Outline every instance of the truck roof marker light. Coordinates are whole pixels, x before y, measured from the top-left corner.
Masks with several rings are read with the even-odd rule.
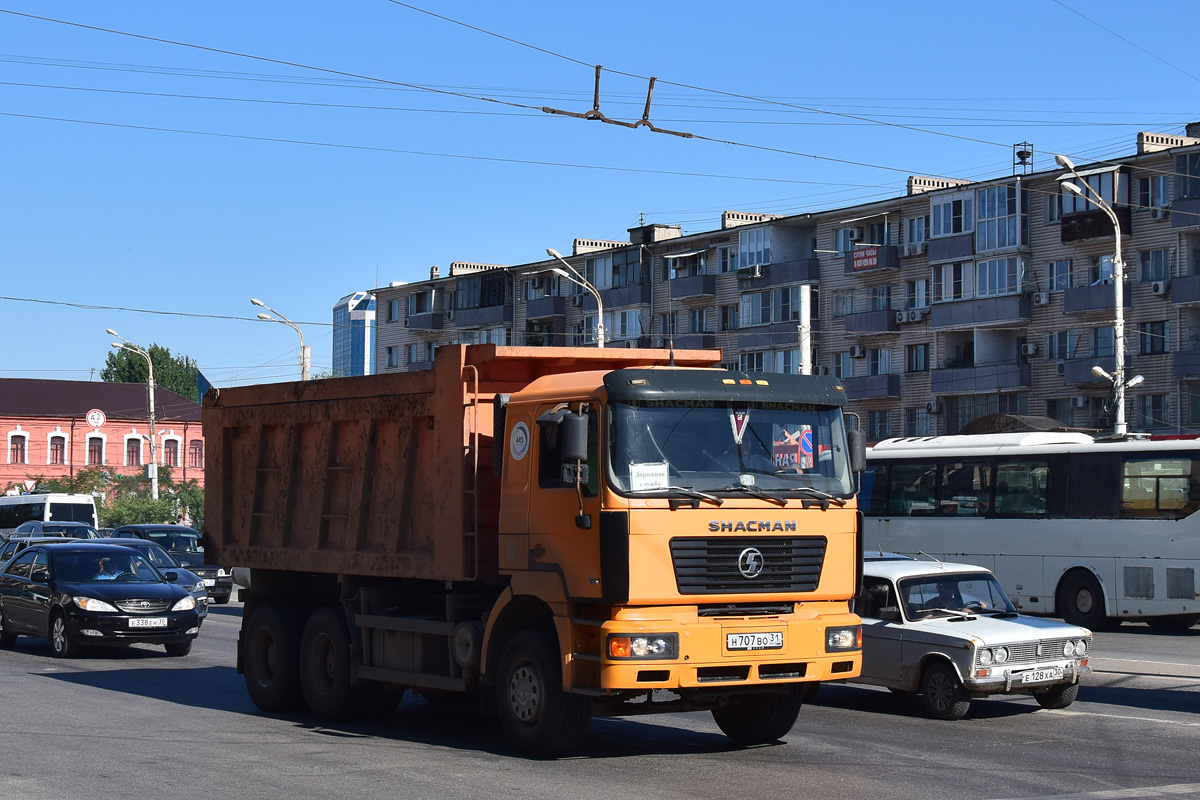
[[[628,381],[628,384],[632,386],[641,386],[648,385],[648,380],[643,378],[638,378],[636,379],[632,379]]]
[[[742,385],[753,385],[753,381],[749,379],[739,379],[738,383]]]
[[[767,386],[770,384],[767,380],[756,380],[755,383],[756,385]]]
[[[737,382],[733,379],[724,378],[721,382],[727,385],[733,385]],[[1200,594],[1197,595],[1200,597]]]

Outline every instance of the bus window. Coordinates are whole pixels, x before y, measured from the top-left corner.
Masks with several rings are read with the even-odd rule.
[[[968,462],[949,462],[943,465],[942,474],[939,513],[944,515],[965,516],[985,516],[988,512],[991,493],[991,473],[989,461],[970,461]]]
[[[924,516],[933,515],[937,506],[936,494],[937,482],[937,465],[930,464],[893,464],[890,469],[888,505],[888,513],[892,515],[913,516]]]
[[[883,516],[887,511],[887,498],[888,476],[886,465],[874,465],[868,467],[861,476],[861,487],[858,499],[858,506],[867,516]]]
[[[1047,510],[1047,489],[1049,481],[1049,467],[1046,461],[1038,460],[1032,461],[1000,461],[996,463],[995,502],[994,508],[996,516],[1036,516],[1045,515]]]
[[[1179,519],[1195,511],[1200,504],[1200,487],[1194,473],[1191,459],[1179,458],[1152,457],[1148,458],[1128,458],[1124,459],[1121,504],[1121,517]]]

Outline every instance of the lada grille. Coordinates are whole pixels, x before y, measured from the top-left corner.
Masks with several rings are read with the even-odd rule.
[[[1063,660],[1063,647],[1066,642],[1076,640],[1063,638],[1005,645],[1009,652],[1009,657],[1006,665],[1019,664],[1031,664],[1048,661]],[[1087,644],[1090,653],[1091,639],[1083,639]]]
[[[127,613],[144,614],[160,613],[166,610],[169,605],[169,601],[132,599],[134,600],[129,600],[115,601],[115,605],[121,610]]]
[[[697,537],[675,538],[670,541],[672,557],[678,588],[681,594],[720,594],[815,591],[819,583],[827,542],[825,537]],[[761,554],[761,569],[755,574],[744,574],[738,563],[750,548]]]

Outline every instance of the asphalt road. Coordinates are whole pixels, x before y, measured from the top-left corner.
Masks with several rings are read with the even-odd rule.
[[[1172,636],[1131,625],[1098,636],[1094,666],[1075,705],[1062,711],[1041,710],[1032,699],[978,700],[965,720],[944,723],[922,717],[917,701],[865,686],[825,686],[782,744],[737,750],[702,713],[597,720],[580,756],[547,763],[510,756],[496,723],[461,708],[436,707],[409,696],[389,721],[368,725],[323,726],[297,716],[265,716],[252,705],[232,664],[241,606],[236,603],[212,611],[190,656],[170,659],[157,647],[94,651],[77,660],[54,660],[45,641],[21,638],[13,651],[0,651],[0,798],[35,800],[195,797],[280,798],[506,798],[570,800],[587,797],[644,798],[1085,798],[1200,797],[1200,628]]]

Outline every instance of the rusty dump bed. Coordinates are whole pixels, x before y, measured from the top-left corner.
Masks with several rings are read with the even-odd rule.
[[[430,371],[251,386],[210,391],[204,399],[203,422],[206,445],[206,531],[210,562],[232,567],[443,580],[496,580],[497,484],[492,471],[493,400],[498,393],[516,393],[533,380],[546,375],[669,363],[670,354],[663,350],[575,348],[517,348],[492,345],[442,346]],[[720,358],[720,351],[675,351],[676,366],[713,366]]]

